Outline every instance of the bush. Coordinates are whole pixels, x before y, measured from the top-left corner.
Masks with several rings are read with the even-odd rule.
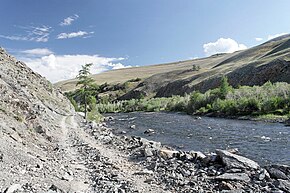
[[[96,112],[103,113],[123,112],[142,111],[183,111],[190,114],[195,113],[199,114],[212,113],[229,116],[250,115],[262,115],[271,113],[281,115],[285,115],[290,114],[290,84],[284,83],[277,83],[273,84],[269,81],[262,86],[241,86],[234,90],[228,83],[227,78],[223,76],[220,88],[208,90],[207,92],[203,93],[196,91],[184,96],[174,96],[167,98],[156,98],[146,99],[142,97],[139,99],[135,99],[111,102],[104,97],[104,98],[97,101],[95,95],[89,98],[89,110],[92,111],[92,117]],[[84,109],[83,104],[79,103],[78,100],[80,96],[78,90],[67,94],[75,108],[81,111]]]

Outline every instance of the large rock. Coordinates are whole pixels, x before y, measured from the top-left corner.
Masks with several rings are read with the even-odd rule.
[[[283,179],[285,180],[290,179],[287,175],[287,174],[289,175],[290,168],[288,167],[290,166],[276,165],[270,165],[272,166],[267,166],[265,167],[269,173],[271,177],[271,178],[278,179]]]
[[[22,186],[19,184],[14,184],[12,185],[3,192],[6,193],[11,193],[18,192],[18,190],[20,190]]]
[[[285,125],[288,126],[290,126],[290,119],[289,119],[285,121]]]
[[[275,184],[276,184],[278,188],[286,192],[290,192],[290,181],[279,179],[278,179]]]
[[[249,182],[250,180],[249,176],[247,174],[243,173],[225,173],[221,175],[215,177],[216,180],[225,180],[236,181],[240,181]]]
[[[222,161],[224,165],[225,165],[227,169],[235,168],[244,169],[254,169],[256,170],[260,168],[260,166],[254,161],[239,155],[233,154],[225,150],[223,150],[217,149],[216,152],[219,157]]]
[[[164,159],[170,159],[176,156],[179,152],[175,150],[163,149],[165,148],[161,149],[160,148],[159,155]]]

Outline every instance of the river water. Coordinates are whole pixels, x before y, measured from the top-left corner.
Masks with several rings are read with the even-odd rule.
[[[125,131],[127,135],[141,136],[150,140],[159,141],[163,144],[168,145],[183,150],[193,150],[205,152],[212,152],[216,149],[228,149],[237,148],[240,154],[258,162],[262,165],[272,163],[277,163],[290,165],[290,127],[287,127],[279,123],[269,123],[254,121],[227,119],[204,117],[200,119],[196,117],[187,115],[180,113],[166,113],[160,112],[156,113],[136,112],[131,113],[126,113],[106,114],[106,116],[113,116],[116,120],[106,123],[112,128],[117,135]],[[146,129],[154,129],[156,134],[143,134]],[[135,125],[136,129],[130,129],[131,125]]]

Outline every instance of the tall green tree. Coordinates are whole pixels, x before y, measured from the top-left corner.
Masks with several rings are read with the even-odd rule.
[[[220,95],[221,99],[225,99],[227,94],[228,94],[228,92],[232,89],[228,82],[228,78],[225,76],[224,75],[221,79],[220,91]]]
[[[88,63],[88,64],[83,65],[81,70],[80,70],[78,75],[77,76],[78,79],[77,86],[80,85],[80,91],[83,96],[84,110],[85,115],[85,119],[87,120],[88,102],[90,99],[90,97],[88,97],[92,94],[90,94],[93,88],[95,87],[94,80],[91,76],[90,78],[90,68],[93,64],[92,63]]]

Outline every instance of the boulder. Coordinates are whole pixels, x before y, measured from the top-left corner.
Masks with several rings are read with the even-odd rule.
[[[154,153],[154,149],[147,147],[145,147],[144,150],[144,156],[146,157],[150,157],[154,155],[153,151]]]
[[[219,180],[223,180],[238,181],[250,182],[250,179],[248,175],[244,173],[224,173],[224,174],[214,177],[214,179]]]
[[[19,184],[14,184],[12,185],[3,192],[6,193],[11,193],[18,192],[19,188],[20,190],[22,186]]]
[[[71,175],[67,172],[62,176],[62,178],[60,179],[68,181],[72,181],[73,180],[73,176]]]
[[[290,126],[290,119],[289,119],[285,121],[285,126]]]
[[[271,177],[271,178],[278,179],[282,179],[287,180],[288,178],[286,174],[281,170],[278,168],[271,166],[267,166],[265,167],[269,173]]]
[[[104,121],[114,121],[114,117],[110,116],[106,117],[105,116]]]
[[[290,181],[286,180],[278,179],[276,182],[277,187],[282,190],[286,192],[290,192]]]
[[[161,147],[161,143],[159,142],[151,141],[144,138],[141,138],[140,141],[143,146],[146,146],[151,147],[157,150],[159,150]]]
[[[159,151],[159,155],[164,159],[170,159],[176,156],[179,152],[175,150],[164,149],[160,149]]]
[[[155,132],[155,130],[153,129],[148,129],[144,131],[144,134],[154,134]]]
[[[198,151],[190,151],[189,153],[193,155],[195,158],[196,159],[204,159],[206,157],[202,152]]]
[[[128,128],[132,129],[136,129],[136,125],[132,125]]]
[[[218,156],[222,161],[224,165],[225,165],[227,169],[235,168],[244,169],[252,169],[256,170],[260,168],[260,166],[254,161],[249,159],[242,156],[237,155],[229,152],[225,150],[223,150],[217,149],[216,152]]]

